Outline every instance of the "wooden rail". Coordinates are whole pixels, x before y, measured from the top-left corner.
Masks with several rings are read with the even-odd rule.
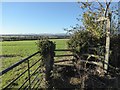
[[[77,58],[81,61],[79,62],[83,62],[96,65],[103,69],[103,70],[107,71],[112,74],[117,75],[119,75],[120,73],[120,71],[119,70],[108,63],[107,63],[103,60],[97,59],[99,60],[94,61],[82,60],[80,58],[77,54],[74,55],[76,59]],[[109,68],[113,69],[115,71],[113,72],[111,71],[106,69],[98,63],[100,63],[100,62],[105,64],[109,66]],[[85,54],[83,55],[87,55],[89,54]],[[93,54],[90,55],[93,56]],[[101,55],[100,57],[102,57]],[[115,74],[115,72],[116,72],[116,73]]]
[[[71,60],[65,59],[67,60],[58,60],[53,62],[56,63],[69,61],[73,61],[75,59],[69,59]]]
[[[54,51],[61,52],[72,52],[74,50],[72,49],[57,49]],[[68,54],[64,55],[55,55],[55,57],[63,57],[74,56],[73,54]]]
[[[53,64],[56,66],[60,66],[65,67],[65,66],[70,67],[74,67],[74,65],[72,64],[64,64],[57,63]]]
[[[54,51],[73,51],[73,49],[57,49]]]
[[[74,56],[73,54],[70,54],[66,55],[57,55],[54,57],[63,57]]]

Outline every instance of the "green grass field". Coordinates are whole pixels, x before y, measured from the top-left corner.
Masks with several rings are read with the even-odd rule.
[[[8,67],[22,59],[23,59],[32,54],[38,51],[37,44],[36,45],[37,41],[35,40],[31,41],[33,40],[29,41],[8,41],[0,42],[0,45],[2,42],[2,55],[0,55],[2,58],[0,62],[2,63],[2,65],[0,71],[3,70]],[[2,78],[2,87],[4,86],[9,82],[15,78],[22,72],[26,69],[27,69],[27,63],[24,63],[14,69],[10,71],[1,77],[0,78]],[[68,39],[52,39],[52,41],[56,43],[56,49],[63,49],[67,48],[67,43],[66,43]],[[20,79],[15,83],[18,83],[14,85],[17,86],[21,84],[22,83],[23,83],[23,78],[24,80],[27,76],[27,72],[25,75],[21,77],[22,79]],[[30,62],[33,63],[34,63],[34,61],[39,59],[40,57],[38,54],[37,56],[30,59]],[[34,69],[38,66],[36,65],[33,69]],[[63,54],[62,52],[61,54]]]

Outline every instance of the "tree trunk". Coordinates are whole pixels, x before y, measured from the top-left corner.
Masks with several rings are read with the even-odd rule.
[[[108,14],[109,15],[107,21],[106,36],[106,48],[105,59],[105,63],[109,63],[109,57],[110,45],[110,24],[111,16],[112,15]],[[108,66],[109,65],[105,64],[104,65],[105,70],[108,70]],[[107,73],[107,71],[104,72]]]

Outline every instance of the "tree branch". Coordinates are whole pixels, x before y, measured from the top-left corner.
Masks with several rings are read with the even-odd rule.
[[[81,2],[84,6],[86,9],[88,6],[89,11],[93,11],[92,10],[88,2]]]
[[[109,7],[112,1],[112,0],[109,1],[111,2],[107,3],[107,1],[105,0],[106,4],[105,14],[104,14],[106,18],[108,11]]]
[[[97,0],[96,0],[100,6],[101,7],[101,11],[103,7],[104,8],[102,4]]]

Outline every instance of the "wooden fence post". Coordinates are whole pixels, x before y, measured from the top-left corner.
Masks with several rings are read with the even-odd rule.
[[[110,32],[111,18],[111,13],[109,13],[108,16],[107,20],[106,33],[106,46],[105,59],[105,63],[109,63],[109,59],[110,45]],[[104,68],[107,70],[108,70],[108,65],[106,64],[104,64]],[[106,71],[105,71],[106,74],[108,72]]]

